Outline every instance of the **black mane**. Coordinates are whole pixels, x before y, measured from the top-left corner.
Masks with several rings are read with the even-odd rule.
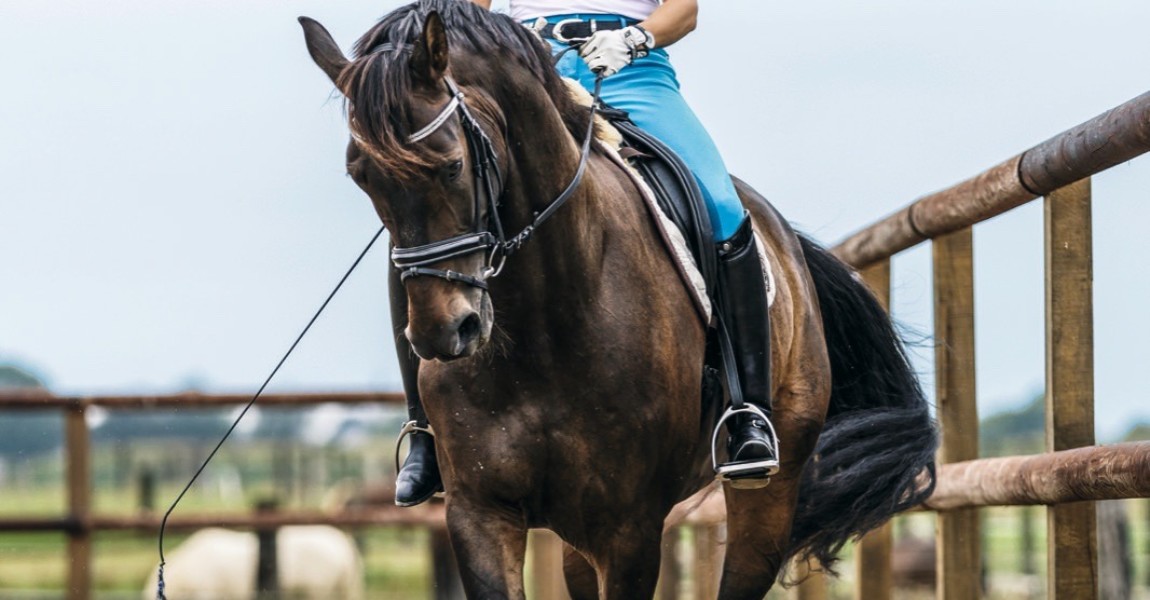
[[[408,103],[413,94],[412,49],[422,34],[426,15],[434,11],[442,17],[447,32],[449,47],[471,54],[492,57],[488,64],[501,64],[512,61],[526,68],[544,87],[573,135],[580,128],[586,126],[586,115],[573,102],[565,86],[553,68],[549,46],[532,32],[506,15],[491,12],[466,0],[422,0],[399,8],[385,16],[356,42],[353,51],[354,59],[340,76],[340,88],[348,91],[347,110],[352,132],[392,174],[403,175],[430,163],[421,146],[407,144],[411,119]]]

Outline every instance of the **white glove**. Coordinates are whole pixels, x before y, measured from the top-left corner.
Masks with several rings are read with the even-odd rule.
[[[624,29],[597,31],[581,46],[579,51],[581,56],[593,72],[601,72],[604,77],[611,76],[632,62],[635,58],[645,56],[654,45],[653,36],[634,26],[629,26]]]

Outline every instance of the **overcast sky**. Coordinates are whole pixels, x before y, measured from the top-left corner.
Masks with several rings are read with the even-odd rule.
[[[38,369],[58,392],[167,392],[196,383],[218,391],[254,390],[379,224],[367,200],[344,174],[345,125],[331,86],[306,53],[295,17],[304,13],[325,23],[344,48],[396,4],[289,0],[158,2],[151,0],[5,0],[0,7],[0,356]],[[699,30],[671,50],[686,96],[714,135],[731,169],[767,195],[798,227],[828,244],[927,192],[950,185],[1150,89],[1149,3],[1140,0],[850,1],[702,1]],[[1146,315],[1150,158],[1113,168],[1095,180],[1097,418],[1103,438],[1150,414],[1144,383],[1150,322]],[[979,408],[985,413],[1019,404],[1041,390],[1044,371],[1041,202],[975,229]],[[398,378],[388,334],[384,251],[371,254],[282,372],[277,389],[396,389]],[[929,251],[925,245],[895,263],[895,314],[911,328],[928,333],[931,315]],[[926,387],[933,387],[928,339],[917,352]]]

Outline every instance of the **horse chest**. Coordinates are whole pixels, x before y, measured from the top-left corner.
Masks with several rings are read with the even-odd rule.
[[[590,378],[552,373],[549,377],[475,377],[468,385],[444,387],[442,395],[429,395],[425,401],[453,479],[466,488],[532,505],[556,505],[561,498],[611,496],[611,482],[622,476],[617,466],[621,458],[640,464],[657,462],[669,446],[691,444],[697,425],[688,412],[671,410],[667,400],[668,385],[634,377]],[[658,437],[637,434],[653,431],[662,432]],[[587,471],[587,465],[601,465],[605,468]],[[577,479],[571,473],[582,473]]]

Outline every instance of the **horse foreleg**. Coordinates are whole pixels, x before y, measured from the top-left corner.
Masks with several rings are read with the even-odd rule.
[[[452,545],[460,570],[465,592],[469,599],[525,599],[523,572],[527,533],[522,517],[513,512],[490,507],[471,504],[460,498],[454,501],[449,497],[447,508],[447,523]]]
[[[724,486],[728,531],[728,543],[720,587],[719,598],[726,600],[750,599],[761,600],[775,582],[789,550],[791,530],[798,494],[801,471],[817,440],[820,422],[798,417],[785,410],[776,410],[776,425],[780,427],[780,437],[784,442],[783,462],[780,471],[766,488],[755,490],[739,490]]]
[[[727,509],[727,546],[719,595],[721,599],[761,599],[773,585],[782,566],[788,545],[798,486],[776,475],[768,488],[757,490],[737,490],[726,487],[725,494]]]
[[[564,544],[563,569],[569,595],[574,600],[595,600],[599,599],[598,580],[598,575],[591,563],[579,552],[568,544]]]
[[[591,552],[597,567],[600,600],[628,600],[653,597],[658,579],[661,556],[662,518],[657,518],[647,523],[633,522],[617,528],[606,534],[603,540]]]

